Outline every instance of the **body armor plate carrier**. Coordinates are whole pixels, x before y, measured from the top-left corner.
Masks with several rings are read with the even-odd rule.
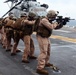
[[[41,36],[42,37],[46,38],[50,37],[52,33],[52,29],[50,30],[44,26],[42,25],[43,26],[39,26],[37,32],[37,34]]]

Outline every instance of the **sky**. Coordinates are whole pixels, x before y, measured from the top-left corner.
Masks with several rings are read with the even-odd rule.
[[[46,10],[52,10],[59,11],[59,15],[61,15],[65,17],[68,16],[66,17],[70,17],[76,19],[76,0],[38,0],[36,1],[41,3],[39,4],[48,4],[49,8]],[[2,17],[9,9],[8,4],[6,3],[2,3],[7,0],[0,0],[0,17]]]

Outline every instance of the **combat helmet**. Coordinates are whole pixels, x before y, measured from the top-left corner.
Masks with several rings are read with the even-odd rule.
[[[10,19],[14,19],[15,17],[13,12],[11,12],[8,14]]]
[[[28,17],[32,17],[32,18],[36,17],[36,14],[33,12],[29,12],[28,15]]]
[[[9,14],[7,14],[11,17],[14,17],[14,13],[13,12],[9,12]]]
[[[47,14],[47,17],[50,18],[57,16],[57,12],[53,10],[49,10]]]
[[[9,12],[8,16],[9,14],[9,17],[12,13],[13,15],[13,12]]]
[[[27,13],[26,12],[22,12],[20,16],[21,17],[26,17],[27,15]]]

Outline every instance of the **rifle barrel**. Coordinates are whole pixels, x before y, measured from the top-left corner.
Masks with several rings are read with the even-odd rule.
[[[74,19],[69,19],[72,20],[76,20]]]

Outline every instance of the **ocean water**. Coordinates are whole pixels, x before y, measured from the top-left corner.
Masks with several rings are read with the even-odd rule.
[[[68,21],[66,25],[70,27],[76,27],[76,20],[70,20],[69,23]]]

